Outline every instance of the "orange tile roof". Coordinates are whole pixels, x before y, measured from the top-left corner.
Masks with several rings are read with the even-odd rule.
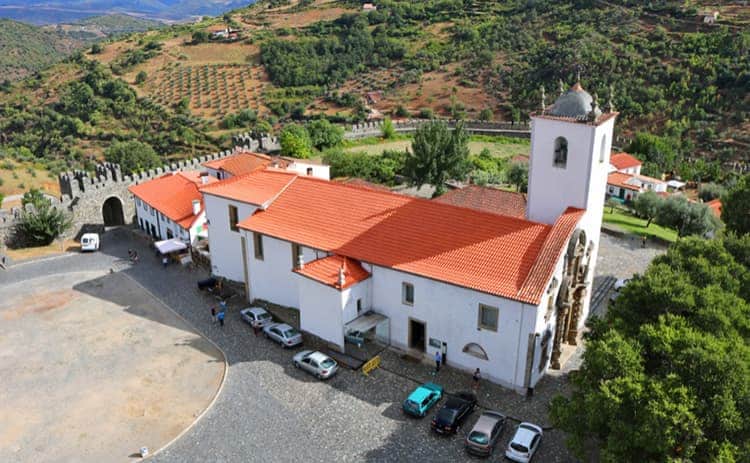
[[[271,169],[266,169],[238,176],[205,186],[200,189],[202,193],[265,207],[266,203],[272,200],[298,177],[294,172],[289,172]]]
[[[525,194],[506,191],[494,188],[471,185],[464,188],[452,190],[433,200],[434,201],[491,213],[520,218],[525,218],[526,212],[526,199]]]
[[[720,199],[715,199],[705,203],[712,211],[715,215],[716,217],[721,218],[722,208],[722,204]]]
[[[396,194],[376,191],[307,177],[297,177],[265,211],[258,212],[238,223],[242,228],[377,265],[528,303],[539,303],[531,298],[545,289],[531,288],[520,294],[541,252],[553,226]],[[530,284],[546,286],[535,278]]]
[[[640,191],[640,187],[636,185],[626,183],[634,177],[633,175],[617,172],[613,172],[608,175],[607,184],[609,185],[618,186],[618,187],[635,191]]]
[[[519,294],[520,299],[528,301],[540,301],[553,274],[561,255],[565,250],[572,234],[583,215],[586,211],[570,207],[560,216],[545,239],[542,249],[534,265],[528,275]]]
[[[301,269],[295,269],[294,271],[299,274],[340,290],[345,289],[370,277],[370,273],[365,270],[359,261],[336,255],[332,255],[308,263]],[[345,283],[342,287],[339,283],[339,272],[342,267],[344,268]]]
[[[633,156],[624,152],[612,154],[610,158],[610,162],[615,168],[620,170],[643,165],[641,161]]]
[[[192,200],[201,200],[201,213],[204,207],[199,188],[201,184],[201,173],[196,171],[187,171],[185,172],[169,173],[148,181],[128,188],[131,193],[182,227],[188,229],[198,216],[193,213]],[[216,179],[206,175],[208,183],[206,186],[210,186]]]
[[[264,154],[244,151],[223,158],[205,162],[201,165],[217,170],[222,170],[234,176],[237,176],[263,169],[273,164],[277,164],[284,167],[289,164],[286,160],[276,159]]]

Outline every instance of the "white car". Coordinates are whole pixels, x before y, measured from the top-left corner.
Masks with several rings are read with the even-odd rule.
[[[542,429],[538,426],[527,422],[521,422],[518,427],[508,446],[505,454],[508,459],[520,463],[529,463],[539,446],[543,433]]]
[[[250,324],[253,328],[262,328],[273,322],[273,319],[270,313],[268,313],[265,309],[257,307],[249,307],[251,308],[246,308],[240,311],[241,316],[243,320]]]
[[[615,291],[619,291],[629,283],[630,279],[618,279],[615,283],[613,287]]]
[[[305,350],[296,354],[293,358],[293,363],[296,368],[300,368],[315,376],[320,379],[327,379],[335,375],[338,370],[337,362],[328,356],[318,351]]]
[[[100,249],[100,239],[98,233],[86,233],[82,235],[80,242],[81,244],[81,251],[96,251]]]
[[[283,347],[292,347],[302,343],[302,334],[288,324],[280,323],[273,324],[269,324],[263,329],[265,337],[273,340],[279,343]]]

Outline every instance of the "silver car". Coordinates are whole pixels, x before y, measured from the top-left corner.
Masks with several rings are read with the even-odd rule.
[[[338,370],[337,362],[328,356],[318,351],[305,350],[296,354],[293,358],[293,363],[296,368],[300,368],[315,376],[320,379],[327,379],[335,375]]]
[[[493,411],[484,411],[481,415],[465,439],[465,446],[467,451],[472,454],[483,456],[487,456],[491,455],[503,431],[506,420],[506,418],[503,414]]]
[[[302,343],[302,337],[301,333],[289,325],[282,323],[274,323],[266,326],[263,330],[266,337],[275,341],[284,347],[292,347]]]
[[[543,433],[542,429],[538,426],[527,422],[523,422],[519,424],[514,435],[509,444],[505,454],[508,459],[520,463],[529,463],[533,457],[539,446]]]
[[[240,311],[241,316],[243,320],[250,324],[253,328],[262,328],[269,324],[273,322],[273,318],[265,309],[257,307],[250,307],[252,308],[247,308]]]

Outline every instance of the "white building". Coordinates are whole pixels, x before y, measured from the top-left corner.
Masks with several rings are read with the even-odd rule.
[[[635,199],[638,194],[649,191],[666,194],[668,189],[668,182],[641,174],[642,162],[628,153],[618,153],[611,155],[609,173],[607,180],[607,195],[611,197],[618,198],[623,201],[631,201]]]
[[[528,199],[525,218],[390,193],[267,169],[203,188],[210,228],[213,273],[244,282],[249,300],[260,299],[299,309],[301,328],[328,341],[332,347],[346,351],[345,334],[352,326],[374,328],[376,337],[389,336],[390,345],[429,359],[437,349],[446,351],[448,364],[470,371],[479,367],[490,380],[521,391],[534,386],[548,368],[559,368],[564,344],[576,344],[588,311],[602,217],[615,112],[601,113],[590,95],[576,84],[550,107],[532,117],[532,137]],[[389,329],[379,333],[380,325],[367,325],[362,319],[388,319]]]
[[[300,175],[305,175],[330,180],[330,166],[308,160],[301,160],[288,157],[274,156],[242,150],[232,155],[219,159],[208,161],[202,164],[207,170],[210,175],[220,180],[247,174],[270,167],[294,172]]]
[[[612,154],[610,158],[610,166],[609,173],[616,172],[632,175],[640,175],[641,171],[642,163],[639,159],[625,152]]]
[[[135,223],[154,238],[160,240],[174,238],[178,238],[189,244],[194,244],[199,236],[203,237],[207,234],[205,214],[202,195],[199,191],[199,187],[214,182],[214,178],[196,171],[172,172],[140,184],[129,187],[129,191],[134,195],[136,215]]]

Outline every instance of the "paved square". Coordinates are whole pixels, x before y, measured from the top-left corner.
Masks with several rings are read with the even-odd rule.
[[[0,438],[0,461],[77,461],[127,461],[143,445],[153,451],[166,444],[191,424],[213,399],[224,375],[225,364],[221,352],[171,311],[125,275],[99,272],[62,273],[3,286],[0,301]]]

